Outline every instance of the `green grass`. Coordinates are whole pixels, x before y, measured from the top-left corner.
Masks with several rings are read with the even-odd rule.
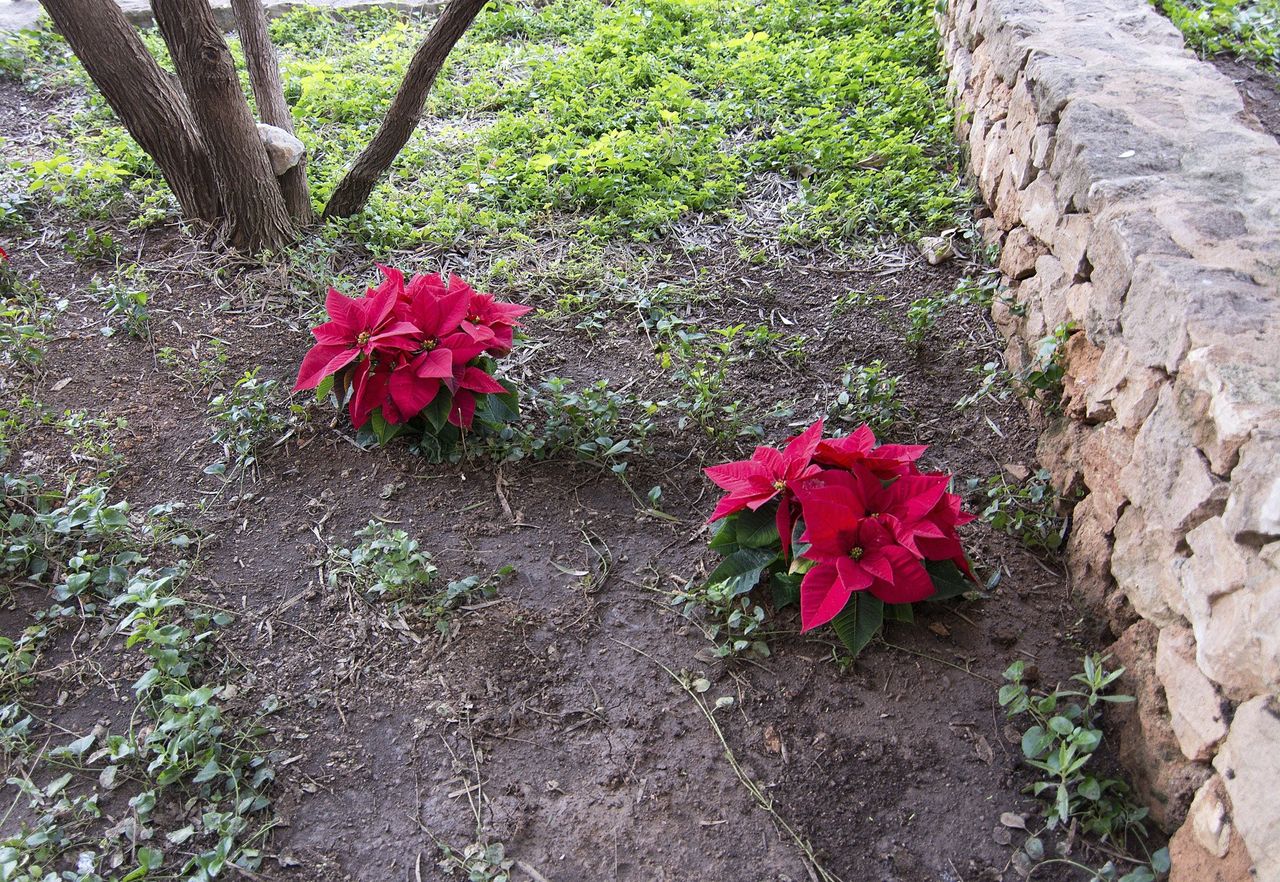
[[[1204,56],[1224,54],[1253,61],[1270,70],[1280,69],[1280,0],[1152,0],[1155,4],[1182,32],[1189,47]]]
[[[428,102],[428,115],[361,216],[342,225],[377,250],[477,242],[515,243],[547,232],[595,241],[658,238],[691,212],[736,213],[753,177],[774,172],[801,185],[802,197],[788,206],[781,234],[785,239],[852,242],[887,233],[905,237],[957,223],[969,200],[959,176],[928,2],[915,0],[625,0],[608,6],[591,0],[556,0],[543,6],[499,2],[483,14],[455,52]],[[312,194],[323,200],[372,133],[428,23],[380,11],[339,16],[299,10],[271,24],[299,134],[309,147]],[[47,194],[61,200],[87,190],[98,198],[79,198],[90,214],[105,202],[111,212],[139,214],[146,223],[168,199],[153,164],[120,130],[99,98],[68,122],[68,162],[44,168],[38,175]],[[0,52],[4,68],[49,82],[84,77],[44,35]],[[152,33],[148,44],[161,56],[161,44]]]

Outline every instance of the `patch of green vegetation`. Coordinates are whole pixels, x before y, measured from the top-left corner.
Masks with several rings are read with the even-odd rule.
[[[731,212],[752,175],[776,173],[802,182],[802,198],[789,207],[784,236],[812,240],[855,240],[886,233],[904,236],[957,223],[969,199],[959,175],[928,1],[919,0],[628,0],[608,5],[585,0],[555,0],[546,4],[499,3],[483,13],[447,64],[429,100],[428,123],[417,130],[363,214],[343,226],[376,249],[449,244],[482,236],[518,241],[548,230],[587,237],[654,239],[689,212]],[[325,198],[378,122],[429,22],[381,11],[334,16],[302,9],[271,23],[299,135],[309,147],[312,190]],[[154,164],[126,137],[96,93],[65,125],[78,154],[54,156],[29,170],[30,186],[89,215],[118,210],[123,197],[144,224],[170,202]],[[42,35],[7,51],[30,76],[63,74],[85,82],[77,67]],[[149,33],[148,46],[163,60],[161,41]]]
[[[539,425],[530,428],[528,415],[518,425],[505,427],[497,441],[508,459],[532,458],[537,459],[566,455],[606,468],[618,475],[623,475],[632,456],[646,454],[649,450],[647,439],[654,427],[653,416],[657,407],[651,402],[642,401],[626,389],[612,389],[607,379],[575,388],[566,378],[552,377],[541,384],[537,392],[525,398],[525,409]]]
[[[462,606],[493,597],[496,593],[500,580],[514,572],[514,568],[504,567],[486,577],[474,575],[447,582],[442,588],[436,585],[437,568],[418,540],[404,531],[372,519],[355,534],[356,543],[349,547],[332,550],[329,556],[327,577],[330,587],[353,591],[366,600],[385,599],[392,602],[393,608],[410,613],[442,635],[448,635],[452,630],[454,613]]]
[[[1250,60],[1272,70],[1280,69],[1280,0],[1152,0],[1155,6],[1173,22],[1183,34],[1188,46],[1204,57],[1222,54]]]
[[[848,365],[841,380],[841,388],[827,412],[827,420],[854,426],[865,423],[878,435],[886,432],[907,415],[905,405],[898,397],[898,387],[904,377],[892,374],[883,360],[876,358],[866,365]]]
[[[671,596],[671,602],[683,615],[696,623],[713,644],[715,657],[724,658],[746,655],[766,658],[770,653],[765,637],[764,624],[766,617],[766,610],[754,601],[749,593],[743,593],[735,583],[723,581],[701,585],[692,582]]]
[[[279,440],[304,410],[300,405],[292,404],[285,406],[280,400],[278,381],[258,378],[258,368],[252,368],[236,381],[228,391],[211,399],[208,406],[208,419],[213,427],[212,441],[220,448],[221,457],[204,468],[206,474],[225,476],[228,480],[236,476],[252,476],[260,452],[269,444]]]
[[[224,718],[218,701],[225,688],[209,661],[216,628],[232,621],[230,615],[187,602],[176,590],[191,568],[187,561],[155,566],[152,556],[168,557],[199,542],[173,527],[174,505],[156,507],[139,519],[124,501],[111,502],[101,485],[52,492],[37,476],[0,476],[0,570],[13,588],[23,584],[48,591],[52,600],[16,638],[0,638],[0,735],[14,784],[27,805],[20,824],[0,840],[0,865],[7,880],[92,880],[104,869],[114,878],[140,879],[153,873],[209,880],[234,865],[251,874],[261,863],[260,843],[269,828],[260,814],[270,805],[265,791],[275,776],[264,753],[252,743],[258,724],[241,731]],[[47,724],[24,705],[46,646],[58,633],[90,626],[111,630],[123,638],[123,651],[141,656],[143,672],[133,685],[138,704],[119,733],[98,725],[86,734],[49,735]],[[130,797],[127,828],[104,832],[103,798],[123,785]]]
[[[975,478],[966,482],[966,492],[975,507],[980,509],[979,516],[993,527],[1009,534],[1029,548],[1050,551],[1057,551],[1064,541],[1066,523],[1057,513],[1059,497],[1052,486],[1049,471],[1041,469],[1021,482],[1011,482],[1003,473],[997,474],[982,482]]]
[[[1147,809],[1133,802],[1128,786],[1122,780],[1097,777],[1091,763],[1103,739],[1101,719],[1105,704],[1133,702],[1133,696],[1109,693],[1125,669],[1106,670],[1106,656],[1084,656],[1082,672],[1071,676],[1072,687],[1041,691],[1030,688],[1026,662],[1016,660],[1004,673],[1005,682],[997,697],[1009,720],[1026,725],[1020,741],[1024,760],[1038,775],[1027,790],[1042,801],[1045,821],[1038,831],[1029,830],[1024,817],[1007,813],[1001,820],[1010,827],[1027,830],[1029,836],[1014,855],[1013,863],[1022,876],[1030,876],[1037,867],[1061,864],[1087,872],[1092,882],[1151,882],[1170,868],[1167,848],[1138,860],[1126,854],[1119,855],[1131,869],[1122,872],[1112,860],[1098,870],[1069,859],[1071,841],[1080,833],[1111,848],[1124,850],[1133,840],[1145,847]],[[1068,843],[1066,850],[1046,860],[1045,833],[1065,832]]]

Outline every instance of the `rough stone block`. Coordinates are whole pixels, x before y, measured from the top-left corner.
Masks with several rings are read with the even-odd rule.
[[[1119,487],[1142,511],[1146,524],[1150,529],[1182,534],[1223,510],[1230,487],[1211,472],[1203,456],[1191,443],[1192,428],[1184,422],[1173,387],[1166,385],[1161,391],[1156,405],[1135,438],[1132,460],[1120,475]]]
[[[1215,474],[1226,476],[1237,463],[1240,448],[1258,427],[1280,425],[1280,362],[1273,353],[1255,346],[1224,343],[1195,349],[1187,353],[1177,379],[1180,390],[1179,400],[1188,404],[1186,418],[1194,424],[1194,442],[1206,455]]]
[[[1224,526],[1236,541],[1256,548],[1280,540],[1280,426],[1271,426],[1269,431],[1261,431],[1240,448],[1240,461],[1231,472],[1231,491],[1223,517]]]
[[[1275,790],[1280,779],[1280,701],[1274,696],[1260,696],[1242,704],[1237,710],[1228,736],[1214,762],[1215,767],[1221,775],[1233,809],[1233,821],[1242,838],[1255,865],[1258,882],[1275,882],[1280,879],[1280,801]]]
[[[1048,249],[1024,228],[1019,226],[1011,229],[1004,242],[999,265],[1002,272],[1012,280],[1022,280],[1034,274],[1037,259],[1048,253]]]
[[[1148,527],[1139,508],[1131,506],[1121,514],[1114,531],[1114,545],[1112,555],[1112,574],[1140,617],[1162,628],[1174,624],[1180,619],[1180,612],[1170,605],[1170,599],[1181,596],[1182,585],[1178,575],[1186,561],[1178,552],[1179,535],[1167,532],[1159,532]]]
[[[1130,773],[1135,793],[1150,809],[1152,820],[1166,831],[1175,830],[1182,823],[1194,794],[1212,773],[1206,765],[1189,761],[1183,756],[1170,724],[1164,693],[1155,672],[1155,656],[1158,630],[1151,622],[1140,621],[1125,631],[1111,648],[1115,663],[1127,669],[1119,682],[1121,691],[1136,697],[1133,703],[1112,705],[1108,709],[1118,727],[1120,760]]]
[[[1169,846],[1172,865],[1169,882],[1253,882],[1252,863],[1244,844],[1231,822],[1229,802],[1221,776],[1215,774],[1196,793],[1184,824],[1171,839]]]
[[[1236,702],[1269,692],[1280,692],[1280,542],[1273,542],[1259,549],[1236,543],[1225,526],[1222,518],[1212,518],[1187,534],[1186,542],[1191,554],[1177,574],[1187,609],[1186,616],[1195,633],[1198,667]]]
[[[1171,715],[1171,725],[1184,755],[1190,760],[1204,762],[1211,760],[1219,743],[1227,734],[1221,698],[1214,686],[1197,666],[1195,640],[1190,629],[1179,624],[1162,629],[1158,640],[1156,658],[1156,672],[1164,688]]]

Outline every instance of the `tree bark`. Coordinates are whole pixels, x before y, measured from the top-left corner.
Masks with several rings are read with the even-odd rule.
[[[270,38],[265,12],[260,0],[232,0],[231,4],[236,22],[260,119],[264,123],[294,133],[293,119],[285,99],[277,58]],[[297,165],[278,178],[289,215],[299,224],[308,225],[314,221],[306,173],[306,156],[304,152]]]
[[[215,172],[207,149],[184,96],[171,77],[158,66],[114,0],[41,0],[42,4],[101,93],[139,146],[156,162],[186,217],[210,221],[220,217],[221,205]]]
[[[451,50],[480,12],[488,0],[451,0],[414,56],[404,78],[378,131],[341,181],[324,209],[324,217],[347,217],[358,213],[365,205],[373,188],[408,140],[421,118],[426,98],[435,78]]]
[[[282,195],[239,82],[233,59],[206,0],[151,0],[152,11],[169,51],[198,127],[207,146],[220,187],[226,225],[232,245],[251,252],[281,248],[295,238]]]

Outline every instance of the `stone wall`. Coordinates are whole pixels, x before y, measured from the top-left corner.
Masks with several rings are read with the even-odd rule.
[[[1041,438],[1040,457],[1062,491],[1079,496],[1067,553],[1074,592],[1108,621],[1137,702],[1120,730],[1121,754],[1157,821],[1172,833],[1175,881],[1280,880],[1280,400],[1280,145],[1250,122],[1231,82],[1184,50],[1179,33],[1143,0],[952,0],[938,19],[950,72],[948,96],[960,109],[958,131],[990,217],[983,221],[988,237],[1000,240],[1008,293],[993,309],[1015,370],[1056,327],[1069,326],[1063,412]]]

